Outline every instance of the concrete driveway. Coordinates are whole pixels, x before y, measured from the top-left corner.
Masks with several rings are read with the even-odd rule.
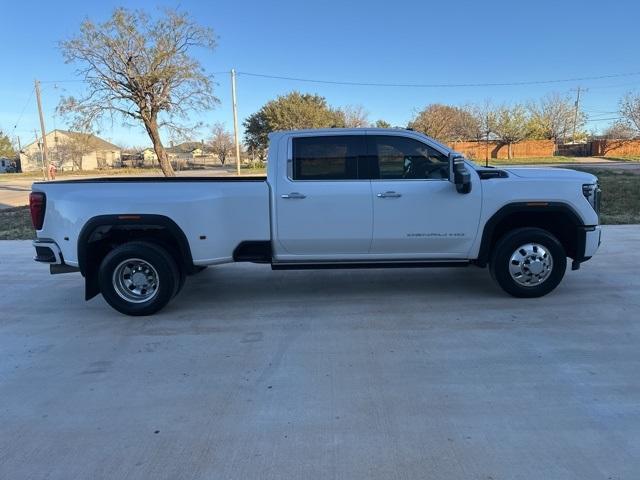
[[[640,471],[640,226],[606,228],[601,252],[577,272],[569,272],[559,289],[543,299],[520,300],[507,297],[490,282],[487,271],[476,269],[428,269],[272,272],[267,266],[244,264],[212,268],[188,280],[184,291],[168,308],[153,318],[127,318],[109,309],[100,297],[85,304],[79,275],[48,276],[46,267],[34,264],[28,242],[0,242],[0,479],[316,479],[638,479]]]

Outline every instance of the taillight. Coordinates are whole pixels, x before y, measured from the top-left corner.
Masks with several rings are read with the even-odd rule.
[[[33,226],[36,230],[40,230],[42,228],[45,214],[46,202],[46,195],[41,192],[31,192],[29,198],[30,212]]]

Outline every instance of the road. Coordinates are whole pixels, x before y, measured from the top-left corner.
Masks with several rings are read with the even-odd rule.
[[[0,209],[8,208],[17,206],[26,205],[29,203],[29,194],[33,180],[12,180],[10,181],[0,181]]]
[[[187,280],[185,290],[158,316],[132,319],[113,312],[100,297],[84,303],[81,278],[76,274],[53,276],[32,261],[29,242],[0,241],[0,399],[0,478],[97,479],[496,479],[636,479],[640,477],[640,253],[640,226],[605,227],[602,250],[578,272],[568,272],[563,284],[546,298],[525,300],[506,297],[480,268],[438,269],[272,271],[266,266],[242,264],[211,268]]]

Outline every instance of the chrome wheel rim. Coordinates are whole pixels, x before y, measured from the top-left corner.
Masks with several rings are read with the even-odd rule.
[[[553,269],[553,259],[551,254],[545,246],[535,243],[528,243],[517,248],[510,257],[509,264],[509,271],[512,278],[515,282],[522,286],[531,287],[539,285],[548,279]]]
[[[159,285],[159,277],[155,268],[149,263],[144,260],[136,258],[133,258],[122,261],[114,270],[112,280],[115,291],[120,297],[128,302],[135,303],[142,303],[150,300],[157,294]]]

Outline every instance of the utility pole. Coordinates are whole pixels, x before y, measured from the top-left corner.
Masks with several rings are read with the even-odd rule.
[[[35,90],[39,115],[40,124],[42,137],[42,155],[44,174],[48,180],[49,170],[48,153],[46,139],[46,132],[43,113],[42,108],[41,96],[40,91],[40,82],[37,80],[35,80]]]
[[[233,113],[234,131],[235,148],[236,152],[237,176],[241,174],[240,169],[241,169],[240,160],[240,149],[238,131],[237,109],[236,88],[236,74],[235,69],[231,69],[231,76],[232,98]]]
[[[573,128],[572,138],[572,142],[575,143],[575,137],[577,125],[577,121],[579,109],[580,95],[581,91],[581,87],[577,87],[577,95],[575,103],[574,115]]]
[[[489,115],[487,111],[485,118],[486,125],[486,129],[485,160],[485,166],[489,168],[489,136],[490,132],[489,125]]]
[[[38,136],[37,130],[34,128],[35,141],[39,149],[41,157],[42,160],[43,158],[43,145]],[[43,180],[47,181],[47,169],[44,168],[44,161],[43,163],[42,173],[43,175]]]

